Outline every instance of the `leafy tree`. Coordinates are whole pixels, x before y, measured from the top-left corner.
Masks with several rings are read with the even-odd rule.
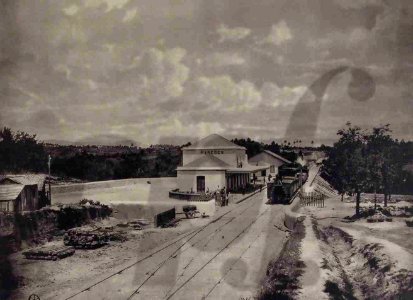
[[[387,176],[387,166],[388,162],[385,162],[388,158],[387,148],[390,147],[393,142],[391,138],[388,134],[390,130],[387,124],[386,126],[378,127],[373,128],[372,134],[366,135],[367,145],[367,158],[368,178],[369,186],[374,190],[375,196],[375,210],[377,202],[376,195],[377,191],[382,190],[383,184],[387,179],[385,180],[383,176]],[[387,199],[385,199],[385,206],[387,203]]]
[[[383,157],[384,157],[383,161],[382,172],[381,177],[382,175],[382,179],[384,198],[384,206],[387,206],[388,199],[390,199],[392,193],[393,193],[395,185],[402,180],[401,175],[402,177],[402,170],[404,162],[400,158],[401,154],[400,149],[395,142],[390,138],[389,138],[387,146],[384,150]]]
[[[347,128],[339,131],[340,140],[328,151],[328,158],[324,164],[324,172],[332,184],[341,194],[346,193],[356,193],[357,197],[356,201],[356,212],[358,215],[360,195],[360,192],[380,192],[384,194],[384,207],[387,203],[394,191],[411,193],[411,188],[407,188],[413,182],[413,176],[405,169],[412,160],[413,148],[411,142],[407,143],[394,140],[390,135],[390,131],[389,124],[373,128],[371,133],[364,132],[358,127],[353,127],[348,123]]]
[[[347,192],[348,193],[356,193],[356,215],[359,215],[360,207],[360,194],[365,191],[367,187],[367,176],[368,172],[367,168],[366,151],[366,142],[365,135],[359,126],[351,126],[351,123],[346,123],[347,127],[338,131],[337,133],[340,137],[329,152],[329,157],[325,164],[325,170],[330,176],[333,185],[342,195]]]
[[[13,132],[10,128],[4,127],[0,132],[0,172],[40,172],[46,170],[47,155],[45,151],[42,143],[38,143],[36,139],[36,135],[31,135],[22,131]]]
[[[280,154],[281,148],[278,144],[273,141],[268,145],[265,145],[264,147],[265,149],[277,154]]]
[[[264,145],[261,143],[253,140],[249,138],[245,139],[236,139],[232,140],[232,142],[240,146],[242,146],[246,148],[248,150],[246,150],[248,157],[252,157],[258,154],[264,150]]]

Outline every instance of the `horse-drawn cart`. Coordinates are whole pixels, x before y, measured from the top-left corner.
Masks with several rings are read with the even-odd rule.
[[[199,216],[200,212],[198,211],[196,206],[194,205],[184,205],[182,209],[186,217],[186,218],[191,219]]]

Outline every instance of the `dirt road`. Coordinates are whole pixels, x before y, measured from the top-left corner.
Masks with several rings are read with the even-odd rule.
[[[102,274],[101,278],[96,278],[87,283],[80,289],[74,290],[63,299],[236,299],[249,297],[255,295],[261,280],[265,275],[269,261],[278,255],[285,241],[286,234],[273,226],[282,224],[283,206],[266,206],[266,190],[237,205],[224,208],[207,224],[181,236],[168,244],[158,248],[148,255],[139,258],[120,273]]]

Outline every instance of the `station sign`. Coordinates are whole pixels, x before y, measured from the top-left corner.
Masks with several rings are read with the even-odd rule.
[[[201,154],[224,154],[224,151],[222,150],[201,150]]]

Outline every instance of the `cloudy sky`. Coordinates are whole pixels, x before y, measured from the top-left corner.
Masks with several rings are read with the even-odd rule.
[[[260,140],[277,139],[312,141],[328,143],[336,139],[336,131],[348,121],[364,127],[390,123],[396,138],[412,139],[413,69],[413,2],[409,0],[259,0],[60,0],[1,0],[0,8],[0,125],[35,133],[43,140],[74,141],[92,141],[103,138],[135,141],[142,145],[160,143],[179,143],[216,132],[228,137],[252,137]]]

